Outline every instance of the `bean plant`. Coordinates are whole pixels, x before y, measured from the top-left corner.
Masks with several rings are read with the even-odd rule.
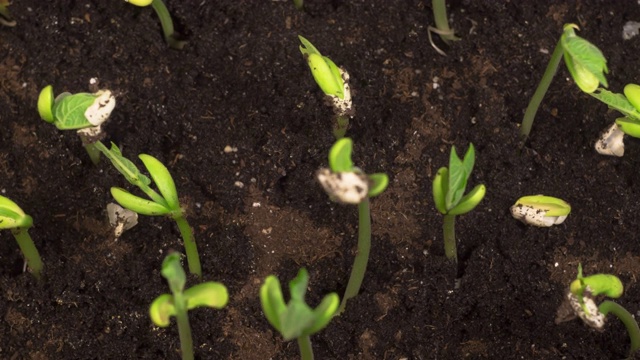
[[[448,259],[457,262],[457,246],[455,234],[455,222],[456,216],[464,214],[474,209],[484,197],[486,192],[486,187],[483,185],[478,185],[465,195],[466,187],[475,163],[475,149],[471,143],[463,159],[460,159],[456,151],[455,146],[452,147],[449,162],[449,167],[441,167],[438,171],[432,183],[432,187],[434,202],[437,210],[444,215],[443,229],[445,254]]]
[[[0,230],[10,230],[16,241],[25,259],[25,261],[34,277],[39,280],[41,276],[43,265],[40,255],[28,231],[32,227],[33,223],[32,217],[28,215],[14,202],[8,198],[0,195]]]
[[[570,285],[566,293],[564,301],[558,310],[556,324],[571,320],[579,317],[586,325],[599,331],[604,331],[606,316],[612,314],[622,321],[627,330],[631,344],[629,352],[630,358],[640,347],[640,330],[634,317],[624,307],[610,300],[604,300],[598,306],[595,301],[602,296],[616,299],[622,296],[624,289],[623,285],[619,278],[610,274],[596,274],[588,276],[583,276],[582,265],[579,264],[577,277]]]
[[[336,293],[331,293],[325,296],[319,305],[314,309],[308,306],[304,298],[307,290],[308,282],[308,272],[303,267],[289,284],[290,301],[285,303],[280,283],[277,277],[272,275],[268,276],[260,290],[260,298],[263,311],[270,324],[287,340],[297,339],[302,360],[313,360],[314,356],[310,336],[326,327],[338,310],[339,298]]]
[[[206,282],[184,289],[186,282],[186,275],[180,263],[180,253],[173,252],[165,257],[162,265],[161,274],[168,282],[171,293],[160,295],[150,305],[149,314],[154,324],[160,327],[169,327],[170,319],[174,315],[178,326],[182,358],[184,360],[190,360],[194,359],[191,329],[187,312],[198,307],[208,307],[218,309],[225,307],[228,301],[228,293],[226,288],[223,284],[216,282]]]
[[[561,59],[564,58],[567,68],[573,79],[580,89],[587,94],[591,94],[598,88],[601,83],[604,88],[608,86],[605,74],[608,73],[607,62],[602,52],[594,45],[588,41],[576,35],[575,30],[580,28],[574,24],[566,24],[562,34],[551,56],[550,60],[539,84],[527,107],[520,129],[520,135],[523,146],[526,141],[531,130],[535,116],[543,98],[546,93],[559,66]]]
[[[342,138],[334,143],[329,153],[329,168],[318,170],[317,177],[324,190],[332,200],[340,203],[358,205],[358,212],[359,216],[357,252],[344,296],[340,305],[339,312],[344,311],[347,301],[357,295],[361,286],[368,263],[371,246],[371,222],[369,198],[376,196],[382,193],[388,185],[389,180],[387,175],[383,173],[367,174],[353,165],[351,157],[353,145],[351,138]]]

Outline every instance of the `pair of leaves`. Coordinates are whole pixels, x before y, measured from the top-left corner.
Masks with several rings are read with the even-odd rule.
[[[289,284],[291,298],[288,304],[285,304],[280,283],[277,277],[272,275],[268,276],[261,288],[260,295],[263,310],[270,324],[287,340],[298,338],[302,336],[309,336],[326,327],[337,311],[339,304],[339,297],[335,292],[325,296],[318,307],[311,309],[304,300],[308,283],[308,273],[303,267]]]
[[[465,195],[467,183],[473,169],[475,161],[475,150],[473,144],[470,145],[462,160],[458,155],[454,146],[452,146],[449,161],[449,167],[443,167],[439,169],[433,181],[432,188],[435,205],[439,212],[443,214],[460,215],[470,211],[478,205],[486,193],[486,189],[484,185],[477,185],[472,191]]]
[[[16,203],[9,199],[5,197],[0,195],[0,230],[20,228],[27,228],[31,227],[33,222],[32,218],[23,211]]]
[[[340,70],[334,62],[327,57],[322,55],[315,46],[306,39],[299,35],[298,37],[302,44],[299,48],[306,60],[316,82],[325,94],[331,96],[335,96],[341,99],[344,99],[344,81],[340,72]]]
[[[329,163],[329,167],[333,173],[363,172],[354,165],[351,157],[353,149],[353,141],[349,138],[343,138],[336,141],[330,150],[328,159]],[[372,174],[366,174],[369,181],[368,197],[374,197],[382,193],[387,188],[389,181],[388,176],[384,173],[376,173]]]
[[[127,181],[143,190],[151,199],[147,199],[136,196],[121,188],[115,187],[111,188],[111,192],[113,196],[120,205],[139,214],[152,216],[161,215],[165,215],[174,212],[180,212],[180,205],[174,181],[167,168],[158,160],[150,155],[144,154],[139,155],[140,160],[142,161],[152,178],[161,195],[160,197],[150,188],[151,180],[146,176],[128,159],[123,156],[120,150],[113,142],[110,151],[103,147],[102,151],[112,163],[115,168],[127,179]]]
[[[563,56],[568,69],[574,80],[583,92],[592,93],[602,84],[604,87],[608,87],[607,81],[605,75],[608,71],[606,63],[606,59],[603,54],[597,47],[586,40],[576,35],[574,30],[579,28],[574,24],[566,24],[560,40],[563,51]]]
[[[175,316],[178,311],[187,311],[199,307],[207,307],[219,309],[223,308],[228,303],[228,292],[226,288],[223,284],[216,282],[207,282],[196,285],[183,291],[186,281],[186,275],[180,263],[180,254],[175,252],[169,254],[163,261],[161,273],[163,277],[167,279],[171,290],[173,294],[163,294],[156,298],[152,303],[149,310],[151,319],[157,326],[166,327],[169,325],[171,316]],[[176,301],[181,301],[181,304],[176,304]]]

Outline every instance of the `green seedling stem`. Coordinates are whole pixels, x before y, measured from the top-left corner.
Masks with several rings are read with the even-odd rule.
[[[376,196],[383,192],[388,185],[388,176],[382,173],[366,174],[354,166],[351,156],[353,145],[352,140],[348,138],[343,138],[336,141],[329,152],[329,169],[323,169],[318,172],[318,180],[331,199],[340,203],[358,205],[359,224],[358,229],[358,248],[345,293],[339,308],[339,313],[345,310],[347,301],[358,294],[365,275],[371,248],[371,222],[369,198]]]
[[[640,329],[634,317],[622,306],[610,300],[605,300],[598,307],[599,311],[605,316],[610,313],[617,317],[624,325],[627,330],[631,343],[629,353],[629,357],[632,357],[639,348],[640,350]]]
[[[563,33],[555,47],[548,65],[538,86],[525,112],[520,130],[521,148],[526,141],[530,133],[535,116],[542,101],[560,64],[561,58],[564,58],[566,66],[574,81],[583,92],[590,94],[597,90],[600,84],[606,88],[608,85],[605,75],[608,71],[605,57],[597,47],[586,40],[576,35],[575,31],[579,27],[574,24],[566,24],[563,29]]]
[[[445,0],[432,0],[432,6],[437,32],[443,41],[448,44],[451,41],[457,41],[461,38],[456,37],[453,30],[451,29],[449,25]]]
[[[343,312],[346,306],[347,301],[357,296],[365,275],[369,259],[371,247],[371,229],[370,202],[368,197],[358,204],[358,212],[359,218],[357,253],[355,257],[349,280],[343,297],[338,310],[339,314]]]
[[[16,22],[11,15],[7,8],[9,4],[9,0],[0,0],[0,24],[5,26],[12,27],[16,26]]]
[[[13,201],[3,196],[0,196],[0,230],[5,229],[10,230],[16,241],[33,275],[36,279],[40,280],[43,267],[43,263],[39,253],[28,231],[32,227],[33,223],[32,217],[28,215]]]
[[[175,316],[179,332],[182,360],[194,360],[192,335],[187,311],[199,307],[208,307],[218,309],[224,308],[228,301],[228,293],[226,288],[223,284],[215,282],[205,282],[184,290],[186,282],[186,275],[180,263],[180,253],[171,252],[163,261],[161,273],[167,280],[172,294],[163,294],[156,298],[150,306],[149,313],[152,320],[159,327],[169,327],[171,316]]]
[[[156,12],[160,20],[163,32],[165,39],[169,46],[175,49],[182,50],[187,41],[178,40],[179,34],[175,32],[173,22],[170,14],[166,6],[162,0],[153,0],[151,4],[152,7]]]

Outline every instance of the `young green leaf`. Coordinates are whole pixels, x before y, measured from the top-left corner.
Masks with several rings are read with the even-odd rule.
[[[618,111],[632,118],[640,119],[640,113],[624,95],[618,93],[614,93],[605,89],[599,89],[599,90],[589,94],[592,96],[609,106],[609,107]]]
[[[335,96],[343,100],[344,97],[344,81],[339,69],[332,60],[324,56],[306,39],[299,35],[299,38],[303,45],[300,46],[300,50],[307,61],[308,65],[317,84],[326,95]]]
[[[337,140],[331,148],[329,154],[329,166],[332,172],[336,173],[343,172],[353,172],[354,166],[351,158],[353,143],[350,138],[343,138],[338,140]]]
[[[227,289],[223,284],[216,282],[205,282],[191,287],[184,291],[184,296],[186,300],[186,308],[189,310],[199,307],[207,307],[220,309],[226,306],[228,299],[228,294]]]
[[[186,275],[180,263],[180,253],[174,252],[167,255],[163,261],[161,269],[161,275],[167,279],[170,288],[173,293],[182,293],[186,282]]]
[[[586,40],[576,35],[574,30],[579,28],[574,24],[568,24],[564,26],[564,32],[561,38],[561,42],[564,52],[564,56],[567,67],[574,80],[581,90],[587,93],[591,93],[597,89],[600,84],[608,88],[607,80],[604,74],[608,72],[606,64],[606,59],[602,53],[597,47]]]
[[[53,113],[54,98],[53,89],[51,85],[47,85],[40,93],[38,99],[37,106],[40,117],[44,120],[49,123],[53,123],[55,119]]]
[[[171,212],[172,210],[162,204],[159,204],[151,200],[139,197],[130,193],[124,189],[116,187],[111,187],[111,193],[115,200],[123,207],[142,215],[153,216],[165,215]]]
[[[467,173],[468,163],[467,157],[465,154],[465,165],[458,155],[454,146],[453,145],[450,154],[448,173],[449,173],[448,180],[448,191],[445,198],[446,208],[449,210],[456,206],[462,197],[466,188],[467,181],[470,173]],[[472,147],[470,146],[467,154],[471,151]]]
[[[150,307],[149,313],[152,320],[155,325],[161,327],[168,327],[170,324],[170,317],[175,316],[176,312],[175,307],[173,303],[173,296],[170,294],[164,294],[157,297],[152,303]]]
[[[141,154],[139,157],[147,169],[159,191],[162,195],[168,206],[172,210],[176,210],[180,209],[179,201],[175,184],[173,179],[167,168],[157,159],[149,155]]]
[[[147,186],[150,185],[151,181],[148,177],[141,173],[139,169],[128,159],[123,156],[120,150],[116,144],[112,142],[110,150],[104,153],[110,160],[115,168],[124,176],[127,181],[133,185],[138,186],[138,182],[139,182]]]
[[[388,175],[384,173],[376,173],[367,175],[370,182],[368,196],[370,198],[374,197],[382,193],[387,188],[389,181]]]

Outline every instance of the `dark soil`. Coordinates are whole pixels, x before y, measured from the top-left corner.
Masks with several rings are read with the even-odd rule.
[[[580,25],[580,35],[600,47],[609,60],[609,88],[620,93],[625,84],[639,81],[640,38],[622,41],[622,24],[640,18],[637,2],[449,1],[452,25],[463,39],[447,49],[448,57],[439,56],[428,42],[427,27],[433,23],[429,0],[306,1],[306,11],[297,11],[289,1],[166,1],[177,27],[189,42],[182,52],[166,47],[153,9],[133,7],[123,1],[21,0],[10,7],[18,26],[0,28],[0,190],[36,219],[31,234],[44,259],[46,279],[40,284],[22,270],[23,259],[9,232],[3,232],[0,256],[0,359],[179,359],[177,327],[162,329],[153,326],[146,312],[152,299],[169,289],[158,270],[168,250],[183,250],[176,226],[166,218],[141,217],[139,224],[116,241],[104,213],[112,185],[134,189],[105,161],[94,167],[74,132],[62,132],[38,118],[36,96],[45,85],[52,84],[56,93],[94,91],[90,79],[117,93],[117,105],[106,128],[108,137],[139,165],[137,154],[148,153],[168,164],[199,244],[205,280],[221,281],[229,288],[230,302],[224,310],[198,309],[190,312],[197,359],[294,359],[299,356],[296,342],[284,342],[263,317],[257,292],[265,276],[275,274],[286,284],[302,266],[310,271],[309,303],[316,304],[327,292],[343,293],[356,249],[357,207],[333,204],[314,179],[314,172],[327,164],[327,153],[333,142],[330,113],[297,47],[300,33],[350,73],[357,113],[347,134],[355,141],[354,162],[367,172],[386,172],[392,180],[386,192],[372,200],[373,250],[361,294],[349,303],[346,312],[312,338],[317,359],[621,359],[630,344],[623,325],[613,317],[602,334],[589,329],[578,320],[556,325],[553,318],[580,261],[588,274],[603,272],[619,275],[627,291],[618,301],[635,315],[640,309],[639,183],[640,142],[628,138],[625,158],[601,157],[592,148],[597,135],[617,117],[607,107],[579,91],[562,65],[540,109],[528,145],[518,154],[518,125],[566,22]],[[479,208],[457,219],[459,266],[445,260],[442,241],[442,217],[433,206],[430,183],[437,169],[447,164],[451,145],[463,150],[472,142],[478,154],[470,185],[485,183],[489,191]],[[540,193],[561,197],[572,204],[573,212],[564,224],[550,229],[526,227],[511,217],[508,209],[520,196]]]

